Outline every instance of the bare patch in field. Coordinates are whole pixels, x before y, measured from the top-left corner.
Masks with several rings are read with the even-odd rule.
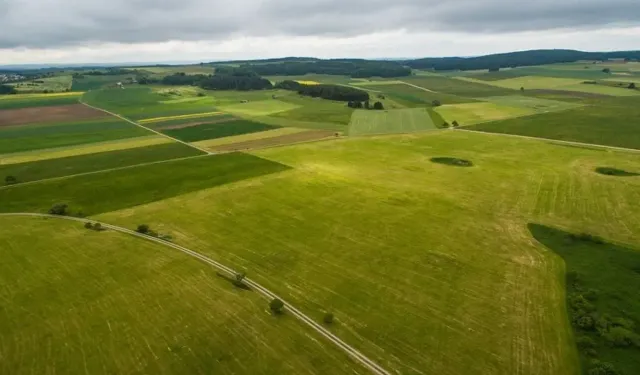
[[[60,122],[81,120],[105,117],[109,116],[108,114],[91,108],[81,104],[74,104],[70,105],[44,107],[22,108],[18,109],[0,110],[0,126],[23,125],[34,123],[41,123]]]

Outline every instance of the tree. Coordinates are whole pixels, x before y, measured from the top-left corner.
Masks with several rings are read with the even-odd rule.
[[[453,121],[452,122],[453,127],[458,127],[459,125],[459,123],[455,120]]]
[[[87,222],[84,224],[84,228],[89,229],[93,229],[93,226],[91,222]]]
[[[235,278],[233,282],[234,285],[239,286],[243,286],[243,280],[245,279],[246,275],[243,271],[242,273],[237,273],[235,274]]]
[[[331,313],[326,313],[323,318],[323,322],[327,324],[332,324],[334,320],[334,315]]]
[[[5,177],[5,182],[7,185],[11,185],[17,183],[17,178],[14,176],[13,176],[10,175]]]
[[[634,83],[630,83],[628,87],[630,89],[636,89],[636,84]]]
[[[369,100],[366,100],[364,103],[364,108],[366,109],[370,109],[371,105],[370,107],[370,103]]]
[[[97,231],[102,231],[102,225],[100,223],[96,223],[93,225],[93,229]]]
[[[433,100],[432,102],[432,106],[434,107],[438,107],[442,105],[440,101],[438,100]]]
[[[276,314],[281,314],[283,311],[284,307],[284,303],[279,299],[276,298],[271,301],[269,306],[272,312]]]
[[[150,230],[149,226],[145,224],[141,224],[140,226],[139,224],[136,230],[138,233],[144,234],[148,234]]]
[[[497,72],[501,69],[498,67],[492,67],[487,70],[490,72]]]
[[[607,74],[611,73],[611,69],[609,68],[605,68],[601,71],[604,73],[608,73]]]
[[[445,121],[442,126],[444,128],[449,128],[450,126],[450,124],[449,123]]]
[[[7,85],[0,85],[0,95],[7,95],[16,94],[17,92],[14,87]]]
[[[524,92],[525,90],[524,86],[523,88],[522,86],[520,89],[521,92]]]
[[[50,208],[49,213],[49,214],[54,215],[64,216],[67,215],[68,204],[56,204]]]
[[[380,102],[375,102],[373,108],[373,109],[378,110],[383,110],[384,108],[383,104]]]

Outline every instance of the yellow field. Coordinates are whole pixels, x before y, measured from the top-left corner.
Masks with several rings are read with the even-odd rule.
[[[308,129],[294,128],[289,127],[285,128],[281,128],[256,133],[244,134],[240,135],[194,142],[193,144],[198,147],[206,149],[211,147],[236,143],[260,139],[266,139],[284,135],[293,134],[310,130]]]
[[[149,146],[173,142],[168,138],[154,135],[154,136],[139,137],[113,141],[103,142],[86,145],[32,151],[10,154],[0,155],[0,165],[24,163],[35,161],[52,159],[103,152],[122,150]]]
[[[319,85],[320,83],[315,81],[305,80],[298,80],[295,82],[297,82],[303,85]]]
[[[204,117],[215,115],[222,114],[222,112],[208,112],[204,113],[199,113],[183,115],[171,116],[151,118],[139,120],[138,122],[142,124],[149,123],[168,121],[172,120],[189,119]]]

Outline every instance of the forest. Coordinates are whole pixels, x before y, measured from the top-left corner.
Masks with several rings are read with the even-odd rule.
[[[308,74],[320,74],[349,76],[355,78],[386,77],[401,77],[411,75],[411,70],[397,62],[387,61],[379,61],[348,59],[343,60],[329,60],[307,61],[300,62],[294,61],[285,61],[280,63],[244,64],[240,68],[252,71],[259,75],[266,76],[273,75],[296,76]],[[216,66],[217,70],[224,66]]]
[[[296,91],[301,95],[313,97],[317,97],[330,100],[349,102],[363,102],[369,100],[369,95],[367,92],[354,88],[350,87],[326,84],[310,85],[301,84],[295,81],[287,80],[278,83],[275,87],[280,89]]]

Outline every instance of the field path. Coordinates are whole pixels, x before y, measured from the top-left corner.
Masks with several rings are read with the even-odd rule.
[[[455,128],[454,130],[492,135],[512,137],[535,140],[547,141],[551,143],[563,144],[577,146],[581,146],[606,149],[614,151],[631,152],[637,153],[640,152],[640,149],[635,149],[612,146],[571,141],[559,140],[547,138],[527,136],[505,133],[499,133],[459,128]]]
[[[439,93],[437,92],[432,90],[416,85],[403,81],[398,81],[404,84],[421,90],[433,93]]]
[[[373,374],[380,375],[392,375],[391,373],[380,366],[323,327],[311,318],[304,314],[275,294],[252,280],[245,278],[244,283],[261,294],[266,298],[270,300],[277,298],[283,301],[285,308],[294,316],[330,341],[354,359],[370,370]],[[127,234],[173,248],[210,265],[228,274],[233,277],[237,274],[234,270],[216,261],[201,254],[176,244],[153,237],[145,235],[139,233],[128,229],[105,223],[100,223],[104,228]],[[62,216],[34,213],[0,213],[0,216],[38,217],[47,218],[62,219],[85,223],[98,223],[98,221],[74,217]]]
[[[138,127],[140,127],[156,134],[170,139],[174,141],[185,145],[198,150],[207,154],[213,154],[210,151],[203,149],[192,144],[178,139],[150,128],[142,125],[134,121],[124,117],[120,115],[98,107],[93,106],[82,101],[80,97],[79,101],[81,104],[99,111],[103,112],[121,119]]]

